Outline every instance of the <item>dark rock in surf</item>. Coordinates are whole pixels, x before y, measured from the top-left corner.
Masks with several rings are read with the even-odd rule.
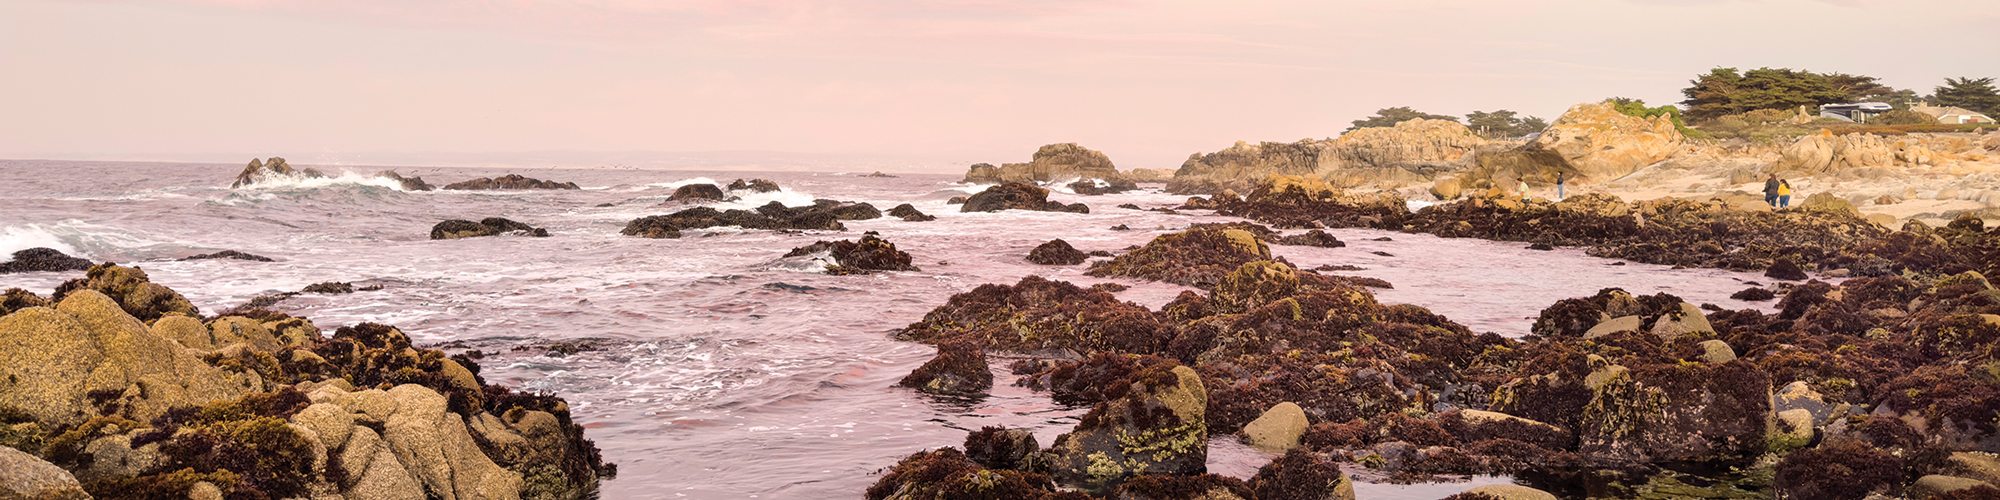
[[[765,179],[736,179],[725,188],[730,191],[739,191],[746,190],[757,193],[762,193],[775,192],[780,190],[780,186],[773,181]]]
[[[1055,239],[1038,246],[1028,254],[1027,260],[1036,264],[1049,265],[1074,265],[1083,263],[1089,259],[1089,255],[1073,247],[1063,240]]]
[[[1771,290],[1755,287],[1751,287],[1735,293],[1730,296],[1732,299],[1752,302],[1772,300],[1776,295]]]
[[[782,230],[846,230],[840,220],[855,220],[879,217],[880,211],[865,203],[850,204],[828,200],[817,200],[813,206],[789,208],[778,202],[769,203],[753,211],[736,209],[721,211],[708,207],[688,208],[672,214],[645,217],[631,221],[621,233],[625,235],[652,238],[679,238],[683,230],[728,226],[735,226],[747,229]]]
[[[964,443],[965,452],[968,458],[988,468],[1022,470],[1029,469],[1029,457],[1040,451],[1040,447],[1032,431],[1025,429],[1009,429],[1001,427],[987,426],[968,434]]]
[[[1809,277],[1800,267],[1798,263],[1788,258],[1780,258],[1774,260],[1767,269],[1764,275],[1770,278],[1789,281],[1798,281],[1807,279]]]
[[[233,250],[226,250],[218,252],[191,256],[182,258],[177,260],[186,261],[216,259],[230,259],[260,262],[274,262],[274,259],[266,257]]]
[[[1540,242],[1530,244],[1527,248],[1531,250],[1542,251],[1551,251],[1555,248],[1551,244]]]
[[[916,222],[923,221],[934,221],[937,217],[922,213],[911,204],[905,203],[892,208],[887,213],[888,215],[900,218],[903,220]]]
[[[992,387],[992,376],[984,351],[975,344],[967,342],[950,342],[938,345],[936,356],[899,381],[899,385],[914,388],[929,394],[966,397],[981,395]]]
[[[450,184],[442,188],[446,190],[577,190],[581,187],[573,182],[560,182],[530,178],[515,174],[507,174],[502,176],[490,178],[477,178]]]
[[[1081,179],[1068,184],[1067,187],[1073,192],[1080,195],[1098,195],[1115,194],[1138,189],[1137,183],[1129,180],[1120,178],[1103,180],[1095,179]]]
[[[0,273],[80,271],[88,269],[94,264],[87,259],[72,257],[50,248],[36,247],[14,252],[10,261],[0,264]]]
[[[800,257],[825,252],[833,261],[825,265],[826,273],[837,275],[864,274],[875,271],[914,271],[919,270],[911,264],[912,258],[909,254],[898,250],[895,245],[872,234],[867,234],[857,241],[842,240],[838,241],[820,241],[808,246],[796,248],[787,253],[784,257]]]
[[[281,157],[272,157],[267,160],[252,159],[236,178],[230,187],[237,188],[249,186],[262,182],[272,177],[296,177],[315,178],[326,177],[320,171],[308,168],[301,169],[293,168]]]
[[[491,217],[476,222],[456,219],[443,221],[434,226],[430,233],[430,238],[436,240],[457,239],[475,237],[493,236],[507,234],[536,237],[546,237],[550,235],[545,228],[538,228],[522,223],[503,218]]]
[[[666,201],[675,202],[694,203],[712,201],[721,201],[728,198],[722,189],[714,184],[697,183],[680,186],[668,197]]]
[[[1060,212],[1088,213],[1088,207],[1080,203],[1067,205],[1047,199],[1048,190],[1031,184],[1018,182],[1007,182],[996,185],[968,198],[961,208],[961,212],[992,212],[1004,210],[1026,210]]]
[[[1274,239],[1275,243],[1280,245],[1307,246],[1326,248],[1333,248],[1346,247],[1345,243],[1323,230],[1315,229],[1304,233],[1292,235],[1279,236]]]
[[[947,200],[947,204],[952,205],[961,205],[966,203],[970,198],[966,196],[955,196]]]
[[[1133,229],[1125,224],[1120,224],[1115,226],[1110,227],[1109,230],[1118,231],[1128,231]]]
[[[1135,204],[1127,203],[1123,204],[1117,205],[1117,208],[1132,210],[1143,210],[1143,208]]]
[[[875,171],[868,174],[864,174],[859,177],[872,178],[896,178],[899,176],[884,173],[880,171]]]
[[[405,191],[431,191],[437,188],[429,184],[420,177],[413,176],[407,177],[401,175],[393,170],[387,170],[375,174],[376,177],[395,181]]]
[[[822,199],[815,199],[813,205],[804,210],[818,211],[827,213],[839,220],[868,220],[882,217],[883,213],[879,209],[868,203],[856,203]],[[774,216],[797,213],[791,209],[787,209],[777,202],[773,202],[757,209],[761,211]]]
[[[356,288],[350,283],[344,282],[322,282],[310,285],[301,290],[302,293],[331,294],[347,294],[355,292]]]
[[[30,307],[42,307],[50,305],[47,299],[26,290],[18,288],[10,288],[0,293],[0,317],[19,310]]]

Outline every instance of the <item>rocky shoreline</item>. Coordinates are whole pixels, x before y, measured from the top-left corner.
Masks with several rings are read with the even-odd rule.
[[[616,467],[604,461],[559,397],[518,392],[484,382],[473,360],[418,347],[394,327],[369,322],[341,328],[327,336],[307,320],[264,309],[239,309],[208,317],[173,290],[149,281],[143,270],[106,263],[92,266],[85,277],[62,284],[50,298],[11,288],[0,312],[0,373],[0,462],[39,474],[33,481],[6,481],[7,493],[34,498],[576,498],[592,497],[600,480],[615,476]]]

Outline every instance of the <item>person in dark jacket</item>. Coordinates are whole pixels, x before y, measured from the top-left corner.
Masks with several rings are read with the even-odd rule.
[[[1767,204],[1774,208],[1778,206],[1779,199],[1780,181],[1775,174],[1771,174],[1766,180],[1763,191]]]

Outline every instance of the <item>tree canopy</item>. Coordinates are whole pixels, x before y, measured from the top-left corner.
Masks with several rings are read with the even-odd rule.
[[[1946,78],[1945,85],[1937,87],[1934,91],[1936,103],[1942,106],[1954,106],[2000,118],[2000,90],[1995,89],[1995,78],[1976,78],[1962,77],[1960,78]]]
[[[1700,120],[1764,109],[1790,109],[1802,106],[1815,107],[1822,104],[1870,101],[1885,101],[1894,104],[1905,104],[1916,96],[1914,92],[1896,89],[1880,83],[1876,77],[1838,73],[1825,74],[1786,68],[1760,68],[1744,71],[1733,68],[1715,68],[1691,81],[1691,86],[1681,91],[1686,99],[1682,103],[1689,118]]]
[[[1489,112],[1475,111],[1466,114],[1466,124],[1477,133],[1488,138],[1512,138],[1540,132],[1548,126],[1547,122],[1540,118],[1531,116],[1522,118],[1514,111],[1503,109]]]
[[[1392,107],[1378,110],[1375,115],[1361,120],[1355,120],[1347,130],[1370,127],[1389,127],[1401,122],[1416,119],[1437,119],[1457,121],[1457,117],[1446,115],[1437,115],[1418,111],[1409,107]]]

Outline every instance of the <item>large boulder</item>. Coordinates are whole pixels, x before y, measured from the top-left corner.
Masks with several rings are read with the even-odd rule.
[[[291,167],[283,157],[272,157],[267,160],[252,159],[236,178],[230,187],[235,188],[246,187],[275,178],[295,178],[300,177],[311,178],[324,177],[324,174],[314,169],[306,168],[302,169]]]
[[[947,303],[927,313],[923,318],[896,333],[898,339],[934,343],[956,340],[970,340],[991,350],[1022,351],[1059,348],[1075,349],[1080,351],[1109,350],[1128,352],[1154,352],[1164,347],[1162,325],[1151,311],[1142,306],[1119,300],[1116,295],[1102,288],[1084,288],[1030,274],[1013,285],[987,284],[951,297]]]
[[[0,274],[26,272],[51,272],[88,270],[93,264],[87,259],[72,257],[54,249],[38,247],[15,251],[11,260],[0,264]]]
[[[1455,120],[1415,119],[1399,122],[1391,127],[1369,127],[1356,129],[1335,138],[1321,154],[1331,161],[1321,162],[1332,169],[1319,173],[1337,186],[1395,188],[1429,182],[1436,172],[1453,169],[1465,158],[1489,142]]]
[[[1681,149],[1684,139],[1669,116],[1662,115],[1648,119],[1622,114],[1609,102],[1574,105],[1523,149],[1530,152],[1554,153],[1550,158],[1559,163],[1548,167],[1561,168],[1577,176],[1571,180],[1604,182],[1624,176],[1646,166],[1671,158]]]
[[[1809,175],[1820,174],[1858,168],[1890,166],[1896,164],[1896,149],[1893,144],[1879,136],[1864,134],[1835,135],[1825,129],[1819,133],[1800,137],[1782,150],[1780,158],[1773,168],[1773,172]]]
[[[70,472],[37,457],[10,447],[0,446],[0,499],[15,500],[86,500],[92,498]]]
[[[1038,246],[1030,251],[1026,259],[1030,262],[1045,265],[1073,265],[1080,264],[1088,260],[1089,255],[1075,248],[1062,239],[1055,239]]]
[[[1269,247],[1248,230],[1213,227],[1202,227],[1158,237],[1140,248],[1093,265],[1086,273],[1091,276],[1104,277],[1120,276],[1168,282],[1204,288],[1220,283],[1225,276],[1247,263],[1272,259]]]
[[[1026,210],[1060,212],[1089,213],[1088,207],[1080,203],[1066,205],[1062,203],[1046,199],[1050,190],[1025,182],[1005,182],[986,189],[969,197],[961,207],[961,212],[994,212],[1004,210]]]
[[[666,200],[670,202],[677,202],[694,203],[725,200],[727,196],[721,187],[714,184],[702,183],[694,183],[678,187]]]
[[[819,241],[813,244],[793,249],[783,257],[810,257],[823,261],[827,273],[837,275],[864,274],[876,271],[915,271],[919,269],[911,264],[912,258],[908,253],[898,250],[895,245],[872,234],[868,234],[857,240]]]
[[[1330,166],[1331,159],[1322,155],[1332,141],[1324,139],[1308,139],[1290,143],[1263,142],[1259,143],[1238,142],[1228,148],[1212,153],[1196,153],[1191,155],[1174,174],[1167,187],[1170,192],[1185,194],[1218,193],[1226,190],[1247,191],[1255,187],[1262,179],[1274,175],[1312,175]]]
[[[446,185],[442,189],[451,190],[526,190],[537,189],[570,190],[581,189],[575,182],[559,182],[530,178],[515,174],[507,174],[499,177],[472,179]]]
[[[899,381],[899,385],[938,395],[965,396],[976,396],[985,392],[992,384],[992,377],[984,351],[972,342],[949,342],[938,345],[938,353],[935,357]]]
[[[1197,474],[1205,471],[1207,454],[1206,393],[1200,376],[1191,368],[1174,365],[1156,365],[1135,374],[1123,382],[1125,392],[1092,408],[1072,431],[1058,437],[1049,451],[1049,468],[1057,481],[1094,491],[1106,490],[1131,477],[1144,474]]]
[[[537,237],[546,237],[550,235],[545,228],[534,227],[527,224],[497,217],[488,217],[477,222],[457,219],[443,221],[435,225],[430,232],[430,239],[437,240],[457,239],[508,234]]]
[[[174,340],[157,335],[105,294],[89,288],[70,292],[53,307],[30,307],[0,318],[0,381],[0,406],[19,409],[46,425],[73,425],[109,413],[147,422],[178,406],[196,406],[240,395],[263,384],[253,377],[217,370]]]
[[[1042,145],[1028,163],[1009,163],[997,167],[983,163],[972,166],[963,181],[968,183],[993,184],[1008,182],[1036,183],[1076,179],[1092,179],[1115,180],[1122,178],[1109,158],[1104,153],[1086,148],[1074,143]]]

